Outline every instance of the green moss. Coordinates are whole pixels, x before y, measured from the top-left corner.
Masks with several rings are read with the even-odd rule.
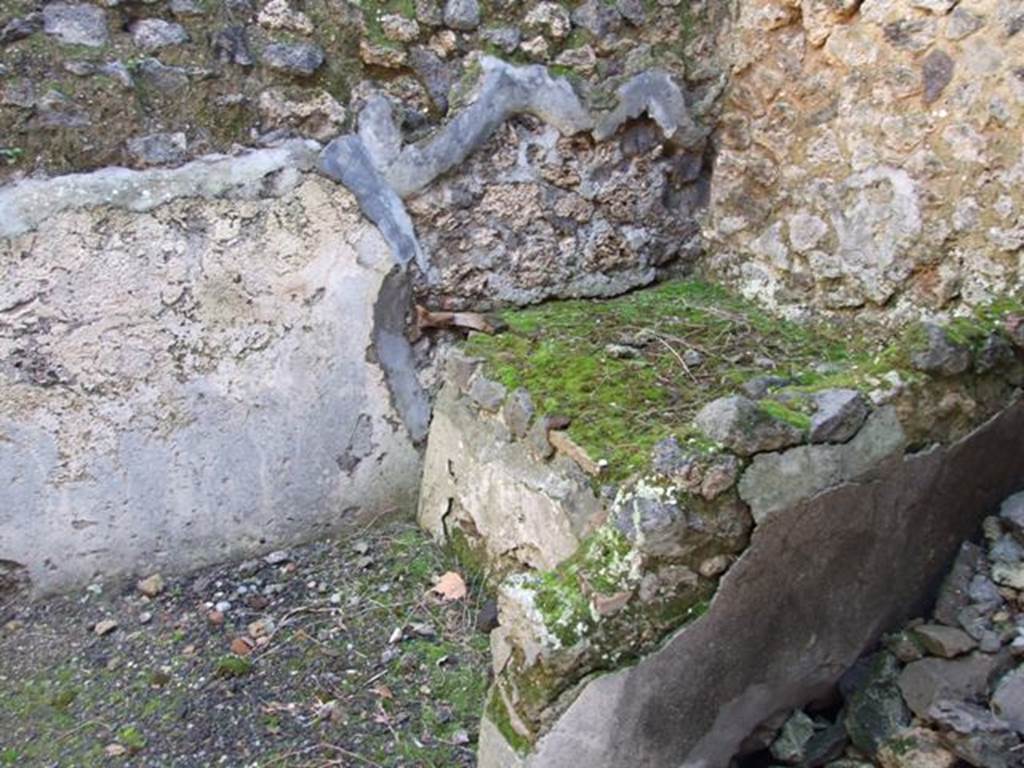
[[[695,437],[689,423],[699,407],[713,398],[734,392],[744,381],[767,373],[756,358],[770,358],[777,366],[771,373],[798,380],[818,363],[830,363],[844,372],[860,366],[867,372],[873,346],[837,322],[799,323],[782,320],[718,287],[697,280],[673,281],[615,299],[563,301],[502,313],[509,331],[495,336],[475,335],[466,343],[467,352],[484,359],[487,373],[510,388],[523,387],[530,391],[540,412],[571,417],[570,436],[594,458],[609,461],[608,480],[617,481],[646,467],[652,446],[666,436]],[[643,340],[635,360],[612,357],[605,347],[639,337]],[[686,365],[684,355],[694,349],[704,358],[700,365]]]
[[[497,689],[493,689],[486,705],[486,715],[502,735],[511,748],[521,755],[528,753],[532,745],[532,741],[515,729],[512,725],[511,717],[501,696]]]
[[[131,751],[136,752],[145,748],[147,742],[142,733],[135,726],[128,726],[121,729],[117,735],[117,741]]]
[[[760,409],[765,412],[775,419],[782,421],[805,432],[810,429],[811,419],[809,415],[780,402],[773,400],[764,400],[760,402]]]
[[[237,656],[232,655],[221,657],[217,662],[215,668],[215,676],[222,678],[234,678],[241,677],[249,673],[252,668],[252,663],[247,659]]]

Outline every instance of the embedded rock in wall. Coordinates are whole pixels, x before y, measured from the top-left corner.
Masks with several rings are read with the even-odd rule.
[[[765,302],[778,305],[814,305],[828,309],[883,308],[898,315],[963,302],[971,306],[1020,286],[1024,163],[1018,127],[1024,118],[1024,83],[1018,63],[1024,51],[1018,11],[1002,0],[965,0],[959,3],[909,3],[886,0],[843,3],[744,0],[732,25],[719,36],[723,57],[733,62],[716,141],[713,197],[706,229],[713,271]]]
[[[108,171],[12,185],[0,191],[4,237],[0,243],[0,468],[0,562],[19,563],[37,590],[49,590],[140,569],[176,570],[315,537],[369,516],[407,507],[415,500],[419,459],[400,403],[394,400],[381,360],[389,351],[375,344],[383,316],[375,305],[386,290],[394,261],[384,239],[360,214],[354,198],[332,182],[308,173],[317,149],[302,145],[192,163],[174,171]]]

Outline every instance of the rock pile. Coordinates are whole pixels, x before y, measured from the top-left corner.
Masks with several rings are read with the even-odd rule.
[[[1005,499],[998,514],[984,519],[982,543],[964,542],[942,586],[930,618],[917,619],[884,638],[880,648],[859,660],[844,676],[837,687],[840,703],[794,711],[751,737],[747,745],[766,744],[759,754],[739,760],[740,765],[764,764],[765,759],[774,765],[843,768],[951,768],[962,765],[984,768],[1007,768],[1024,765],[1024,560],[1024,491]]]

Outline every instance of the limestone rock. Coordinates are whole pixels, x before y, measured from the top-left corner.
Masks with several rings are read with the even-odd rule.
[[[408,43],[417,39],[420,33],[419,25],[416,20],[406,18],[399,14],[386,14],[380,18],[381,29],[385,37],[389,40],[400,43]]]
[[[906,444],[906,436],[893,408],[886,406],[874,412],[867,420],[864,426],[849,442],[844,444],[799,446],[779,453],[764,453],[756,456],[741,476],[738,487],[740,496],[750,507],[755,520],[760,523],[767,517],[823,490],[865,476],[887,459],[901,454]]]
[[[127,143],[128,153],[140,164],[145,166],[154,165],[176,164],[182,162],[186,156],[187,143],[186,136],[182,131],[172,133],[158,133],[129,139]]]
[[[992,569],[992,579],[999,585],[1018,590],[1024,590],[1024,563],[1019,563],[997,562]]]
[[[952,341],[944,329],[937,325],[929,323],[924,326],[926,336],[925,347],[912,353],[911,362],[916,369],[924,372],[941,376],[954,376],[964,372],[971,366],[971,357],[969,349]]]
[[[189,41],[189,37],[184,27],[179,24],[155,18],[137,20],[131,27],[132,38],[135,45],[147,52],[170,46],[183,44]]]
[[[521,439],[527,435],[535,411],[532,399],[528,391],[522,388],[518,388],[506,399],[501,409],[501,416],[506,426],[514,437]]]
[[[944,747],[938,735],[929,729],[917,727],[901,731],[879,749],[877,758],[882,768],[956,768],[959,762],[956,756]]]
[[[963,631],[957,628],[938,624],[926,624],[914,628],[914,634],[922,646],[929,654],[949,659],[965,654],[974,649],[978,644]]]
[[[996,675],[1004,661],[996,656],[975,652],[968,656],[952,660],[933,658],[927,658],[908,664],[899,677],[899,688],[908,706],[918,717],[925,718],[930,709],[941,700],[975,700],[987,697],[990,679]]]
[[[870,658],[863,676],[848,698],[844,723],[852,744],[867,755],[874,755],[879,747],[910,723],[910,715],[897,686],[899,666],[894,656],[886,652],[878,652]]]
[[[525,24],[529,27],[542,29],[548,35],[557,40],[563,39],[569,35],[572,27],[569,12],[558,3],[545,1],[535,4],[531,7],[524,20]]]
[[[1019,667],[1005,675],[998,683],[990,701],[991,708],[994,714],[1005,721],[1018,732],[1024,733],[1024,667]]]
[[[272,69],[289,74],[303,76],[310,76],[323,65],[325,58],[324,50],[319,46],[309,43],[271,43],[265,47],[261,55],[261,59],[266,66]]]
[[[480,25],[480,9],[477,0],[446,0],[443,13],[444,24],[450,28],[461,31],[472,31]]]
[[[843,443],[852,438],[861,427],[866,419],[870,410],[866,398],[856,390],[842,389],[830,389],[813,394],[813,400],[816,410],[811,419],[809,438],[812,443]]]
[[[748,456],[767,451],[773,451],[799,444],[803,438],[801,431],[795,427],[772,417],[751,400],[741,396],[731,396],[718,399],[704,406],[694,420],[695,426],[710,438],[742,456]]]
[[[261,10],[257,18],[258,23],[263,27],[270,30],[285,30],[304,35],[310,35],[313,31],[313,23],[306,14],[292,8],[287,0],[270,0]]]
[[[945,34],[949,40],[961,40],[973,34],[984,26],[984,19],[972,13],[966,9],[958,6],[946,19]]]
[[[503,385],[486,377],[478,370],[470,380],[467,396],[482,409],[492,412],[497,412],[506,398],[507,390]]]
[[[71,4],[58,2],[45,5],[42,12],[45,33],[57,38],[61,43],[94,47],[101,47],[107,44],[109,38],[106,12],[97,6],[86,4]]]
[[[261,127],[265,130],[288,128],[322,142],[339,134],[346,117],[346,110],[330,94],[322,90],[304,90],[293,99],[287,90],[276,88],[269,88],[260,93],[259,108]]]

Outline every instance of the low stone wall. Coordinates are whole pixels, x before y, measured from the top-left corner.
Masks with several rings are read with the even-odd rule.
[[[488,576],[497,590],[499,625],[491,634],[495,680],[485,714],[480,750],[481,767],[552,767],[572,764],[725,767],[748,735],[769,718],[826,692],[881,633],[925,609],[957,548],[1004,497],[1024,486],[1021,341],[997,324],[966,345],[936,325],[910,334],[907,341],[878,351],[873,371],[833,364],[826,375],[846,387],[786,384],[786,377],[757,377],[743,385],[744,394],[719,397],[703,406],[691,423],[655,446],[648,466],[625,477],[592,458],[565,431],[568,420],[536,409],[529,391],[502,386],[490,365],[511,366],[511,355],[475,358],[455,349],[449,357],[428,443],[418,519],[437,539],[455,545],[468,563]],[[1004,326],[1016,330],[1016,314]]]
[[[0,561],[27,574],[36,590],[49,590],[144,569],[178,570],[310,539],[372,516],[415,504],[420,460],[404,414],[395,407],[374,341],[383,315],[376,305],[393,267],[391,252],[374,226],[361,217],[355,199],[337,184],[309,172],[318,148],[300,142],[231,158],[206,159],[173,171],[108,171],[20,184],[0,191],[6,239],[0,239],[0,489]]]

